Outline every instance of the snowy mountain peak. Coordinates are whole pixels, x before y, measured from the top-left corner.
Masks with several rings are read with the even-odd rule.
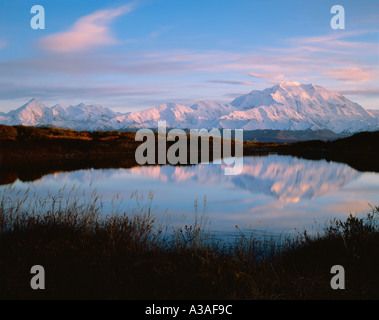
[[[27,103],[36,102],[38,103],[40,101],[35,97],[34,97],[27,102]]]
[[[52,114],[52,110],[42,103],[36,98],[33,98],[23,105],[17,109],[9,112],[5,117],[9,116],[11,124],[25,124],[33,126],[40,125],[44,123],[44,119],[50,119]],[[2,121],[0,123],[8,124]]]
[[[30,109],[28,110],[35,109],[39,109],[47,107],[36,98],[33,98],[30,100],[25,104],[16,110],[26,109]]]
[[[6,114],[0,112],[0,123],[11,125],[21,124],[30,126],[47,125],[70,128],[77,130],[122,130],[138,128],[156,128],[159,121],[164,120],[169,128],[202,129],[222,128],[252,130],[262,129],[283,130],[316,130],[325,129],[340,133],[350,133],[375,130],[379,130],[379,112],[371,111],[369,112],[358,104],[351,101],[340,94],[313,84],[301,84],[297,82],[280,82],[269,88],[262,90],[254,90],[233,100],[229,105],[206,100],[202,100],[190,106],[171,102],[138,112],[121,114],[99,105],[86,105],[82,103],[75,106],[66,107],[59,105],[48,107],[34,98],[21,107]]]
[[[296,130],[305,130],[310,129],[314,130],[323,129],[328,129],[338,133],[345,132],[355,132],[365,130],[374,130],[378,129],[378,119],[358,104],[351,101],[339,94],[313,84],[301,84],[297,82],[281,82],[270,88],[265,89],[261,91],[255,90],[234,100],[231,104],[239,110],[230,115],[228,120],[239,121],[245,121],[243,128],[248,130],[261,129]]]

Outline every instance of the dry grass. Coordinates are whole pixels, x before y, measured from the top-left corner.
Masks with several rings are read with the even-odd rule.
[[[0,299],[38,299],[42,298],[61,299],[306,299],[377,298],[379,257],[377,248],[379,243],[378,208],[372,208],[372,213],[363,219],[352,216],[345,221],[334,220],[323,232],[311,237],[305,232],[294,239],[258,238],[253,233],[247,234],[238,231],[234,240],[228,243],[215,241],[208,229],[209,222],[206,218],[206,198],[201,211],[196,201],[194,223],[181,227],[170,227],[159,222],[151,212],[152,195],[144,198],[135,193],[130,198],[138,204],[134,211],[122,214],[116,207],[114,213],[104,218],[101,197],[94,192],[86,195],[75,190],[62,190],[56,195],[49,195],[44,198],[10,188],[2,194],[0,205]],[[347,276],[346,291],[333,291],[330,287],[330,268],[337,264],[344,265]],[[44,266],[46,273],[46,290],[33,291],[30,287],[30,268],[36,264]]]

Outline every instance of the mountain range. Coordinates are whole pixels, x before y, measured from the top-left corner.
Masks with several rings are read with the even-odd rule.
[[[339,134],[346,134],[358,132],[379,130],[379,110],[367,110],[358,104],[349,100],[342,95],[313,84],[301,84],[297,82],[282,82],[270,88],[252,91],[235,99],[229,104],[222,104],[210,101],[200,101],[190,106],[174,103],[167,103],[143,111],[132,113],[123,113],[115,112],[100,105],[86,105],[82,104],[65,107],[58,104],[52,107],[47,106],[34,98],[19,108],[6,113],[0,112],[0,124],[11,125],[42,126],[50,126],[80,130],[133,130],[141,128],[156,128],[158,121],[165,120],[169,128],[196,129],[226,128],[231,129],[258,130],[288,130],[292,131],[305,130],[312,131],[329,130]]]

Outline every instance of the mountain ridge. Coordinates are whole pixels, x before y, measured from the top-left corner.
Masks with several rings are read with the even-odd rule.
[[[235,99],[230,104],[223,104],[207,100],[202,100],[190,106],[177,103],[168,103],[137,112],[120,113],[96,104],[92,105],[79,104],[66,107],[57,104],[50,108],[34,98],[22,106],[7,113],[0,113],[0,124],[11,125],[52,126],[77,130],[81,131],[86,130],[127,130],[145,128],[156,128],[158,121],[165,120],[169,128],[194,129],[206,129],[219,128],[253,130],[264,130],[307,131],[329,130],[336,133],[348,134],[363,131],[374,131],[379,129],[379,110],[367,110],[358,104],[349,100],[342,95],[313,84],[301,84],[297,82],[282,82],[263,90],[254,90]]]

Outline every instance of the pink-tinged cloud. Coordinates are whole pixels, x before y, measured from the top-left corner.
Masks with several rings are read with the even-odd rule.
[[[373,80],[373,76],[370,72],[362,70],[361,68],[353,67],[349,68],[337,68],[333,69],[325,74],[327,77],[338,80],[347,81],[361,82],[365,82]]]
[[[120,16],[131,12],[134,7],[134,3],[130,3],[114,9],[100,10],[81,18],[67,31],[57,33],[44,37],[40,42],[40,47],[45,50],[60,53],[64,53],[81,51],[98,46],[116,44],[117,41],[110,32],[109,25],[114,19]]]
[[[210,80],[206,82],[211,83],[221,84],[232,85],[250,85],[248,86],[254,85],[254,83],[247,81],[243,81],[225,80]]]
[[[302,37],[291,38],[286,40],[286,42],[297,44],[301,44],[301,45],[305,44],[324,43],[332,41],[333,42],[337,40],[346,38],[351,37],[359,36],[367,34],[375,33],[379,33],[379,30],[374,29],[376,30],[357,30],[353,31],[335,32],[320,36]]]
[[[249,75],[256,78],[259,78],[267,80],[276,80],[283,79],[284,77],[284,75],[280,74],[266,74],[250,72]]]
[[[379,88],[374,88],[372,89],[359,89],[343,90],[343,89],[338,91],[336,90],[338,92],[342,94],[343,95],[357,95],[372,96],[376,97],[377,95],[379,98]]]

